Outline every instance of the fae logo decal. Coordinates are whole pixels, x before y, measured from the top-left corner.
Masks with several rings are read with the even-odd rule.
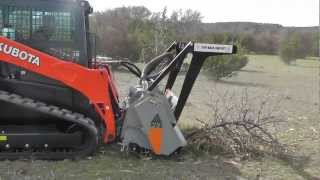
[[[22,61],[25,61],[33,65],[40,67],[40,59],[39,57],[25,51],[21,51],[20,49],[16,48],[4,43],[0,43],[0,52],[5,53],[3,54],[11,55],[13,57],[17,58]]]

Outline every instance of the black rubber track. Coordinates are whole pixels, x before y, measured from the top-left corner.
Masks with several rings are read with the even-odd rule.
[[[70,122],[76,124],[84,129],[86,136],[84,144],[76,150],[70,151],[43,151],[39,152],[35,151],[11,152],[1,151],[0,154],[0,159],[6,159],[10,160],[21,159],[36,159],[51,160],[72,159],[76,159],[85,157],[90,155],[95,152],[99,143],[98,131],[93,120],[90,119],[81,114],[72,112],[71,111],[54,106],[48,105],[42,102],[39,102],[32,99],[22,97],[16,94],[14,94],[4,91],[0,91],[0,101],[17,105],[23,108],[37,112],[46,114],[57,119],[58,120]]]

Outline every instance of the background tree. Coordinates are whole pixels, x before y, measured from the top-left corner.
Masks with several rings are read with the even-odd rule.
[[[303,58],[307,56],[318,56],[319,33],[311,28],[287,28],[280,25],[251,23],[203,23],[201,13],[190,9],[186,10],[177,10],[168,15],[167,8],[165,8],[160,12],[152,12],[145,7],[141,6],[135,7],[124,7],[112,9],[94,13],[91,17],[91,22],[92,31],[98,35],[98,54],[103,56],[128,58],[135,62],[139,61],[146,62],[163,51],[168,45],[174,41],[197,41],[213,43],[237,43],[241,49],[242,54],[231,57],[241,59],[240,61],[236,60],[222,59],[226,57],[221,57],[212,64],[206,64],[207,68],[216,72],[216,78],[232,75],[234,70],[242,68],[246,63],[246,58],[242,55],[245,53],[268,54],[276,55],[280,54],[281,58],[285,63],[289,64],[299,58]]]
[[[99,12],[95,13],[92,17],[92,26],[93,32],[97,34],[98,38],[98,50],[97,48],[99,54],[114,57],[119,56],[128,58],[133,61],[136,61],[140,58],[141,48],[145,46],[150,43],[150,37],[148,37],[152,35],[151,29],[151,25],[149,19],[151,12],[147,8],[143,7],[124,7],[120,8],[116,8],[111,10],[107,10],[103,12]]]

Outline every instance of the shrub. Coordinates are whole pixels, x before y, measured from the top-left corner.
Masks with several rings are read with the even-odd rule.
[[[280,47],[280,55],[281,59],[284,63],[289,65],[293,62],[300,58],[305,58],[308,54],[312,54],[307,51],[312,51],[312,47],[306,48],[305,45],[306,47],[308,43],[302,41],[303,39],[303,35],[296,33],[289,33],[288,35],[281,40]],[[312,46],[312,45],[313,44],[309,45]]]
[[[218,56],[212,57],[207,60],[204,65],[204,70],[205,70],[211,73],[216,80],[218,80],[224,77],[231,77],[236,74],[236,71],[238,71],[247,65],[248,61],[248,57],[244,55],[245,50],[240,47],[242,46],[238,46],[239,50],[237,54],[233,55]]]

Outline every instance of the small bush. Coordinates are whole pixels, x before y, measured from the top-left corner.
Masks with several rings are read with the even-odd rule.
[[[280,47],[280,55],[281,59],[285,64],[289,65],[293,62],[300,58],[302,59],[309,55],[312,55],[314,46],[312,41],[312,37],[309,37],[309,42],[308,40],[308,36],[304,35],[305,34],[293,33],[289,33],[288,35],[281,40]]]
[[[297,36],[291,35],[287,35],[289,36],[285,38],[281,41],[280,50],[280,55],[281,59],[285,64],[289,65],[293,62],[298,58],[297,49],[298,51],[298,45],[299,47]]]
[[[296,60],[296,58],[294,56],[294,52],[293,48],[291,48],[289,44],[284,43],[281,45],[280,52],[280,57],[281,59],[285,64],[290,65],[291,63],[292,62]]]
[[[243,54],[241,50],[240,50],[238,54],[233,55],[219,56],[213,57],[207,60],[204,65],[204,69],[209,72],[218,80],[224,77],[230,77],[234,75],[235,75],[236,71],[238,71],[247,65],[248,61],[248,58]]]

